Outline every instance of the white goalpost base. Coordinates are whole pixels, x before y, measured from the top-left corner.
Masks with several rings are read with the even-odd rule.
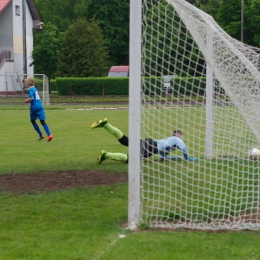
[[[27,96],[27,91],[24,84],[24,79],[30,77],[34,78],[35,80],[35,85],[39,92],[43,105],[49,105],[50,103],[49,90],[49,81],[47,76],[43,74],[32,74],[34,75],[28,74],[0,74],[0,96],[7,98],[19,97],[19,96],[23,95]]]
[[[245,229],[256,230],[260,229],[260,184],[259,180],[260,162],[249,158],[248,153],[251,148],[260,148],[260,49],[249,46],[232,38],[207,14],[183,0],[145,0],[141,6],[140,1],[130,0],[130,37],[129,130],[129,197],[128,218],[129,228],[135,228],[142,224],[158,227],[221,230]],[[175,129],[184,131],[184,141],[188,148],[190,156],[199,158],[198,162],[191,162],[180,159],[170,161],[162,160],[156,155],[144,160],[140,160],[140,138],[150,137],[156,140],[171,136]],[[170,92],[164,93],[163,75],[172,75]],[[183,156],[178,150],[171,155]]]

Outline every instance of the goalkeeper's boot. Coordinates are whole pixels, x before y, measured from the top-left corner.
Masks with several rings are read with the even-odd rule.
[[[39,137],[38,140],[40,140],[44,139],[44,136],[43,135]]]
[[[107,151],[106,153],[103,149],[100,153],[99,157],[97,159],[97,164],[101,164],[105,159],[106,161],[105,155],[106,157]]]
[[[103,127],[108,123],[107,118],[104,118],[98,121],[93,123],[91,126],[92,130],[94,128]]]
[[[49,135],[47,139],[47,140],[49,143],[52,139],[53,138],[52,135]]]

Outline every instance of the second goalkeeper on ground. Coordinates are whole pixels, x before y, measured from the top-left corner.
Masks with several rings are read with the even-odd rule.
[[[159,154],[160,159],[171,160],[175,160],[181,158],[190,161],[196,161],[199,159],[189,156],[187,147],[183,141],[183,134],[181,130],[176,130],[173,132],[173,136],[158,140],[155,140],[151,138],[145,138],[140,140],[141,157],[147,158],[155,154]],[[120,130],[109,123],[108,122],[107,118],[105,118],[93,123],[91,126],[92,129],[97,128],[104,128],[120,142],[123,146],[128,146],[129,141],[128,137],[123,134]],[[99,155],[97,161],[98,164],[101,164],[104,160],[109,159],[128,163],[128,155],[123,153],[113,153],[102,150]],[[183,157],[179,156],[169,156],[169,153],[177,149],[181,150],[183,154]]]

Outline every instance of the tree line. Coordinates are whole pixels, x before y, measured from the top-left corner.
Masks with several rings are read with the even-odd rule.
[[[106,76],[108,72],[109,67],[113,65],[125,65],[129,64],[129,22],[130,0],[35,0],[41,18],[44,23],[44,30],[34,30],[34,48],[32,57],[35,73],[45,73],[51,80],[57,76],[91,77]],[[231,36],[239,40],[241,37],[241,0],[186,0],[190,3],[211,15],[222,28]],[[245,43],[256,47],[260,47],[260,0],[244,0],[244,30],[243,34]],[[150,2],[158,3],[158,0],[151,0]]]

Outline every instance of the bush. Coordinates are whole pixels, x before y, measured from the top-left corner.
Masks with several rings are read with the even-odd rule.
[[[56,78],[56,83],[57,89],[60,95],[67,95],[72,93],[76,95],[128,95],[128,87],[129,77],[120,78],[100,77],[91,78],[93,77],[83,78],[72,78],[74,77],[67,78]]]
[[[50,86],[49,87],[50,91],[57,91],[56,81],[57,80],[54,79],[50,80]]]
[[[71,95],[69,94],[82,95],[129,95],[129,77],[88,77],[84,78],[78,77],[60,77],[55,79],[55,83],[51,81],[51,90],[57,90],[60,95]],[[206,84],[206,77],[178,77],[171,79],[171,86],[173,86],[173,95],[185,95],[183,96],[198,95],[203,96],[205,92]],[[157,77],[142,77],[142,91],[147,95],[161,95],[163,91],[163,87],[164,83],[162,77]]]

